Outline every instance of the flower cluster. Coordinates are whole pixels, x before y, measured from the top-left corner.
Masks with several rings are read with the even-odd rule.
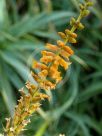
[[[65,43],[59,40],[57,42],[57,46],[49,43],[46,44],[46,50],[42,51],[41,50],[42,58],[41,57],[40,62],[34,61],[33,66],[34,69],[39,69],[39,71],[36,75],[33,71],[32,75],[39,85],[40,88],[46,90],[48,90],[55,89],[56,85],[56,84],[60,82],[62,78],[61,73],[59,70],[59,66],[62,66],[65,70],[68,69],[68,68],[71,63],[69,60],[69,57],[74,53],[72,49],[64,44]]]
[[[26,87],[29,93],[27,95],[24,91],[24,89],[23,87],[20,91],[21,95],[21,98],[22,99],[18,100],[18,104],[15,108],[15,112],[13,118],[14,119],[9,118],[5,119],[7,120],[7,122],[6,126],[5,131],[7,134],[7,136],[14,136],[18,135],[21,131],[23,131],[25,127],[30,121],[31,120],[26,117],[30,117],[34,111],[35,111],[39,108],[40,104],[40,101],[45,99],[49,97],[45,94],[41,93],[36,89],[38,89],[35,85],[31,84],[28,80],[28,82],[26,82]]]
[[[8,136],[16,136],[20,134],[24,129],[25,127],[30,121],[29,117],[41,106],[40,101],[50,97],[47,97],[49,96],[45,94],[40,92],[40,89],[47,90],[55,89],[56,85],[62,80],[62,74],[60,70],[59,71],[59,67],[63,67],[66,71],[67,70],[71,63],[69,60],[69,57],[74,54],[73,50],[67,45],[66,46],[67,42],[70,43],[75,43],[77,42],[76,37],[77,39],[77,35],[75,32],[76,29],[83,29],[84,27],[84,25],[80,22],[82,18],[88,15],[89,13],[88,7],[92,5],[92,2],[88,1],[90,0],[85,0],[85,2],[84,4],[80,4],[80,14],[78,18],[79,19],[72,18],[70,22],[71,28],[70,30],[68,29],[65,30],[65,32],[58,32],[59,36],[63,39],[57,41],[57,45],[55,45],[48,43],[46,45],[46,50],[41,51],[42,56],[39,62],[38,63],[35,59],[33,62],[32,67],[35,69],[37,69],[37,72],[31,72],[31,74],[34,79],[37,83],[37,85],[32,84],[30,81],[26,82],[26,88],[28,91],[27,95],[24,90],[26,89],[24,88],[23,87],[20,91],[22,96],[18,102],[18,104],[15,108],[15,112],[13,118],[9,118],[5,119],[7,120],[5,131],[5,134]]]

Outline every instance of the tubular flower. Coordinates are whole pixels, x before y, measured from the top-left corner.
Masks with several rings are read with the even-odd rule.
[[[47,64],[53,61],[54,59],[54,57],[52,56],[43,56],[40,60],[42,63]]]
[[[20,90],[21,96],[20,101],[19,99],[18,104],[15,108],[15,112],[13,117],[11,118],[7,118],[6,121],[7,121],[5,131],[5,135],[8,136],[16,136],[20,134],[24,129],[25,127],[30,121],[29,117],[39,108],[41,104],[41,100],[47,99],[50,97],[49,96],[45,94],[40,92],[40,89],[47,90],[55,89],[57,84],[62,80],[62,77],[61,72],[59,69],[59,67],[63,67],[66,71],[71,63],[69,60],[70,56],[71,56],[75,53],[74,52],[68,45],[67,47],[67,42],[71,43],[75,43],[77,42],[76,37],[77,39],[77,33],[76,35],[75,30],[84,28],[84,25],[80,22],[82,18],[88,15],[89,13],[88,7],[92,5],[92,4],[89,0],[85,0],[85,2],[84,4],[80,4],[80,14],[78,18],[79,19],[71,18],[70,22],[71,28],[72,29],[66,29],[65,32],[58,32],[59,36],[63,39],[57,41],[57,45],[47,43],[45,47],[46,49],[42,51],[41,52],[42,56],[39,62],[35,60],[33,62],[32,67],[35,69],[37,69],[37,72],[31,72],[32,77],[33,77],[37,84],[33,84],[29,81],[26,82],[25,86],[28,91],[28,93],[25,93],[25,88],[23,88]]]
[[[71,63],[70,61],[69,63],[69,57],[74,54],[73,50],[69,47],[65,45],[65,43],[59,40],[57,42],[57,47],[56,45],[48,44],[47,43],[46,48],[48,50],[45,50],[41,51],[42,57],[42,59],[41,57],[39,64],[36,60],[35,63],[34,61],[33,68],[37,68],[39,69],[40,67],[40,72],[36,73],[38,74],[32,73],[32,74],[35,80],[40,86],[39,86],[40,88],[45,90],[54,89],[56,85],[56,83],[59,83],[60,82],[62,78],[61,73],[59,70],[59,66],[63,67],[66,71],[67,69]],[[48,80],[48,77],[55,81],[53,84],[52,82]],[[45,69],[42,68],[46,67],[45,68]]]
[[[58,71],[58,67],[59,63],[58,61],[55,61],[52,65],[49,70],[49,77],[50,77],[56,81],[57,84],[59,81],[61,81],[62,77],[61,76],[61,72]]]
[[[47,69],[47,66],[41,63],[39,63],[35,60],[34,59],[32,66],[32,68],[36,69],[43,70]]]
[[[47,43],[45,47],[49,50],[54,51],[52,52],[56,52],[61,48],[59,48],[55,45],[48,43]]]

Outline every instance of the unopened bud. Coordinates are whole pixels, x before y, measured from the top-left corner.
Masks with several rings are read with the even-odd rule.
[[[89,10],[84,10],[82,15],[84,16],[82,17],[88,16],[90,12]]]
[[[66,29],[65,32],[67,35],[71,35],[73,33],[68,29]]]
[[[80,10],[84,10],[85,8],[83,4],[79,4],[79,6]]]
[[[75,38],[70,37],[68,40],[70,43],[76,43],[77,42]]]
[[[84,29],[84,25],[81,23],[79,23],[78,28],[80,30]]]
[[[93,6],[93,2],[89,2],[91,1],[87,2],[87,4],[86,4],[88,7]]]
[[[58,32],[59,36],[63,39],[67,38],[66,37],[66,35],[62,32]]]
[[[72,17],[70,21],[70,24],[71,26],[75,24],[76,21],[74,17]]]

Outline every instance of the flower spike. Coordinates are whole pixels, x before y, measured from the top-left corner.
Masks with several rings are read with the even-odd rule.
[[[54,44],[47,43],[45,47],[46,49],[42,51],[41,52],[42,56],[39,62],[35,60],[34,60],[32,65],[33,69],[37,69],[37,71],[36,73],[32,72],[31,73],[32,76],[36,82],[36,85],[31,83],[30,81],[27,81],[25,85],[25,86],[28,91],[28,93],[25,93],[25,88],[23,88],[20,90],[21,96],[20,100],[18,100],[18,104],[15,108],[15,112],[13,117],[11,118],[7,118],[6,121],[7,121],[5,131],[6,136],[18,136],[23,130],[24,132],[25,127],[30,121],[29,117],[41,106],[41,100],[49,99],[49,96],[45,94],[40,92],[40,89],[42,89],[46,91],[49,90],[55,89],[57,85],[62,79],[62,74],[60,70],[59,71],[59,67],[61,67],[65,70],[67,70],[71,63],[69,60],[70,58],[74,53],[74,51],[66,44],[69,43],[76,43],[77,41],[77,35],[75,31],[75,30],[84,28],[84,26],[81,22],[81,19],[86,16],[90,13],[88,9],[91,5],[92,7],[92,2],[89,1],[91,0],[85,0],[85,3],[83,3],[79,5],[80,9],[80,14],[78,18],[77,19],[73,18],[72,17],[70,21],[71,29],[66,29],[65,32],[58,32],[58,33],[62,40],[57,40],[57,45],[52,45]]]

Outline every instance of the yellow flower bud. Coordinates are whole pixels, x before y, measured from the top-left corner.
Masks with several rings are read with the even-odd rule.
[[[70,21],[70,25],[73,26],[74,25],[76,21],[74,17],[72,17]]]
[[[58,32],[58,34],[62,39],[66,39],[66,35],[62,32]]]
[[[70,43],[76,43],[77,42],[75,38],[69,37],[68,40]]]
[[[89,7],[92,6],[93,6],[93,2],[90,1],[85,4]]]
[[[64,42],[63,42],[60,40],[57,41],[58,46],[62,48],[63,47],[65,46]]]
[[[82,4],[79,4],[79,7],[82,12],[85,8],[86,7]]]
[[[90,11],[88,10],[84,10],[82,16],[84,17],[89,15]]]
[[[65,29],[66,36],[67,35],[71,35],[72,33],[69,29]]]
[[[78,28],[80,30],[84,29],[84,25],[81,23],[79,23]]]
[[[70,37],[75,38],[77,37],[77,34],[72,32],[68,29],[65,30],[66,35]]]

